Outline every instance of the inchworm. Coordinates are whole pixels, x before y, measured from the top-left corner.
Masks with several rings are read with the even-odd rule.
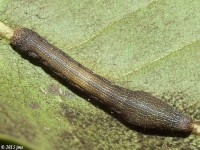
[[[129,123],[136,126],[153,129],[174,131],[189,132],[200,134],[200,127],[198,123],[192,120],[192,118],[184,114],[158,98],[155,97],[148,93],[141,91],[134,91],[117,86],[112,83],[106,79],[94,73],[70,57],[62,51],[49,43],[43,38],[36,33],[26,28],[20,28],[16,30],[13,30],[1,23],[0,24],[0,28],[1,34],[10,40],[11,44],[18,49],[31,56],[38,58],[45,66],[49,67],[56,73],[60,76],[68,81],[72,85],[90,95],[95,99],[101,102],[113,110],[119,115],[120,115]]]

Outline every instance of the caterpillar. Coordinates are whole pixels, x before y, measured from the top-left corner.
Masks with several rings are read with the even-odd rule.
[[[124,88],[116,85],[104,78],[96,74],[79,63],[77,62],[61,50],[51,44],[37,33],[29,29],[25,28],[21,28],[14,30],[1,23],[0,27],[5,29],[0,35],[2,35],[10,40],[11,45],[15,47],[19,50],[31,56],[40,60],[45,66],[50,68],[54,72],[78,89],[90,95],[96,100],[101,102],[113,110],[120,116],[126,120],[129,123],[133,125],[148,129],[154,129],[170,131],[191,132],[196,134],[200,134],[200,128],[198,122],[194,121],[190,116],[184,114],[180,111],[176,109],[160,99],[146,92],[142,91],[135,91]]]

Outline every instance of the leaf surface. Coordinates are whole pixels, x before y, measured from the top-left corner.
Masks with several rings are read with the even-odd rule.
[[[0,0],[0,20],[5,23],[14,28],[19,27],[27,27],[37,32],[51,43],[63,50],[76,60],[95,72],[105,77],[118,85],[135,90],[143,90],[151,93],[196,119],[200,119],[199,104],[200,90],[200,21],[199,17],[200,11],[200,1],[196,0],[185,1],[165,0],[134,0],[120,1],[112,0],[108,1],[100,0],[63,0],[57,1],[49,0],[37,1],[23,0],[19,1],[5,0]],[[29,62],[29,60],[23,58],[10,46],[8,41],[0,39],[0,139],[24,145],[28,148],[35,149],[114,149],[198,149],[200,140],[197,136],[191,135],[185,138],[179,137],[173,137],[144,134],[127,126],[105,111],[101,108],[99,108],[70,90],[66,84],[53,76],[39,66]]]

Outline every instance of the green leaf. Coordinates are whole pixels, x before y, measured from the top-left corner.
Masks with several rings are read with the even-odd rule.
[[[108,1],[98,0],[66,0],[54,1],[50,0],[36,1],[31,1],[23,0],[19,1],[5,0],[0,0],[0,20],[5,23],[14,28],[19,27],[26,27],[34,30],[44,37],[51,43],[62,49],[76,60],[95,72],[105,77],[119,85],[134,90],[143,90],[151,93],[196,119],[200,119],[199,104],[200,90],[200,21],[199,17],[200,11],[200,1],[196,0],[191,1],[159,0],[136,0],[118,1],[112,0]],[[200,138],[194,135],[183,138],[158,135],[148,135],[128,127],[114,117],[74,93],[64,84],[46,72],[40,67],[23,58],[10,46],[8,41],[0,39],[0,140],[24,145],[26,148],[33,149],[125,149],[199,149]]]

